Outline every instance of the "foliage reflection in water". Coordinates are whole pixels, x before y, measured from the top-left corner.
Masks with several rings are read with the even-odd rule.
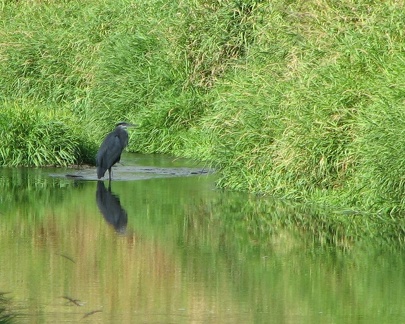
[[[216,323],[397,323],[405,321],[403,302],[405,296],[404,261],[400,235],[401,221],[393,222],[390,226],[376,223],[363,216],[309,211],[281,202],[235,193],[220,192],[214,189],[214,176],[152,179],[139,181],[113,181],[110,189],[104,182],[70,180],[48,177],[50,170],[38,169],[2,169],[0,173],[1,200],[0,247],[0,291],[8,292],[7,310],[8,322],[23,323],[87,322],[126,323],[140,322],[185,323],[193,322]],[[136,157],[149,165],[173,166],[173,162],[166,157]],[[384,234],[374,235],[378,225]]]

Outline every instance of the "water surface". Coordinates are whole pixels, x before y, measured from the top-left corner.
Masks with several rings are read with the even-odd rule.
[[[283,202],[237,193],[223,192],[215,189],[215,174],[195,174],[187,176],[148,177],[126,181],[101,182],[69,179],[63,176],[73,170],[51,169],[4,168],[0,170],[0,317],[15,315],[9,322],[18,323],[228,323],[405,323],[405,299],[404,256],[402,249],[392,244],[382,244],[371,237],[360,241],[344,236],[344,229],[328,229],[322,219],[329,217]],[[114,172],[121,175],[120,168],[132,166],[144,166],[160,168],[200,168],[192,161],[178,160],[165,156],[127,155],[123,157],[124,166],[118,166]]]

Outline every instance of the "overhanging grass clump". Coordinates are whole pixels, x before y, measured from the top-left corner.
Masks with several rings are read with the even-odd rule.
[[[316,3],[306,2],[291,4],[285,7],[256,7],[263,20],[255,26],[255,41],[250,45],[241,65],[217,81],[211,94],[214,109],[204,120],[204,128],[213,134],[213,154],[223,174],[218,184],[224,187],[270,194],[302,200],[309,200],[376,211],[402,209],[403,203],[404,146],[402,137],[404,121],[403,116],[404,69],[402,61],[404,11],[394,3],[384,3],[379,6],[353,5],[348,2],[332,3]],[[402,22],[392,26],[391,21]]]
[[[95,153],[95,145],[88,141],[85,130],[78,127],[71,115],[67,113],[63,115],[62,111],[59,109],[57,114],[53,111],[46,109],[46,107],[33,105],[32,103],[4,103],[0,112],[0,135],[2,139],[2,144],[0,148],[0,164],[4,166],[66,166],[83,163],[93,163],[93,157]]]
[[[382,101],[377,101],[369,107],[370,110],[362,114],[359,125],[361,127],[359,131],[362,135],[356,141],[359,152],[358,156],[358,171],[354,179],[353,194],[358,199],[362,198],[361,203],[369,209],[380,209],[392,212],[403,212],[405,204],[405,162],[404,158],[405,154],[405,114],[402,97],[403,89],[396,89],[382,88],[379,95]]]

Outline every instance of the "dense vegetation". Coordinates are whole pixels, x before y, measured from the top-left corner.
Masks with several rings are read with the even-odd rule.
[[[0,68],[1,132],[0,163],[4,165],[64,165],[91,161],[101,137],[120,119],[142,124],[130,140],[130,151],[169,153],[211,162],[220,172],[219,186],[309,201],[313,201],[371,211],[399,212],[404,208],[405,132],[404,94],[405,90],[405,12],[403,3],[396,1],[289,1],[285,0],[175,1],[110,0],[102,1],[0,1]]]

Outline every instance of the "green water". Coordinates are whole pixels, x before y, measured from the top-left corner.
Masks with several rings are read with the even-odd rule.
[[[0,169],[0,294],[0,322],[23,323],[312,323],[405,323],[405,264],[402,249],[388,244],[382,245],[372,238],[356,242],[330,229],[318,234],[319,216],[288,204],[238,193],[224,193],[214,188],[215,175],[146,179],[135,181],[113,181],[111,188],[96,181],[75,181],[52,175],[72,172],[61,169]],[[163,167],[196,167],[192,162],[161,156],[126,155],[124,163]],[[106,217],[102,211],[111,213]]]

